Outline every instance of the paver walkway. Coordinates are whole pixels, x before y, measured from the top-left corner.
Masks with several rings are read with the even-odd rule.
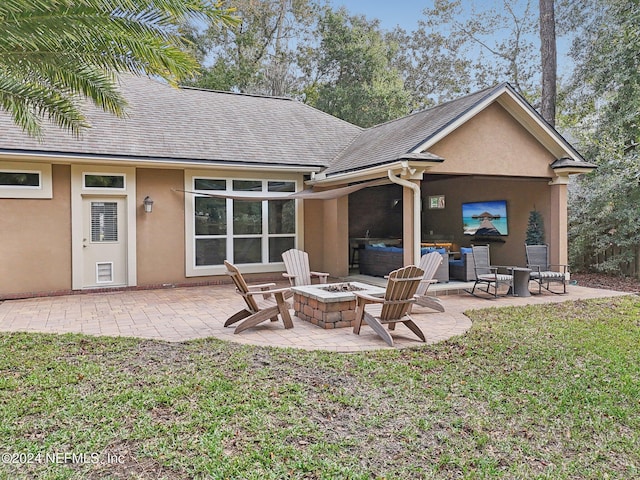
[[[98,336],[121,336],[178,342],[207,337],[246,344],[348,352],[384,349],[389,348],[367,325],[363,325],[360,335],[353,334],[350,328],[325,330],[293,317],[295,327],[286,331],[280,323],[266,322],[255,328],[234,336],[233,327],[223,328],[224,320],[243,307],[243,302],[231,285],[215,286],[86,294],[3,301],[0,305],[0,331],[9,332],[79,333]],[[466,294],[442,296],[446,311],[442,313],[414,306],[414,318],[427,337],[427,343],[434,343],[465,333],[471,326],[471,321],[463,314],[465,310],[498,306],[531,304],[624,295],[620,292],[571,286],[567,295],[555,295],[547,293],[526,298],[503,297],[497,300],[486,300]],[[393,333],[395,349],[422,345],[410,331],[400,324]]]

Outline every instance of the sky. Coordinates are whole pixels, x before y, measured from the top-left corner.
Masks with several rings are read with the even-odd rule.
[[[415,29],[424,9],[432,7],[433,1],[417,0],[329,0],[334,7],[344,6],[351,14],[360,14],[364,15],[369,19],[378,18],[381,22],[381,26],[386,30],[392,30],[397,24],[409,32]]]
[[[423,11],[427,8],[433,8],[434,0],[329,0],[330,4],[336,8],[343,6],[352,14],[363,14],[369,19],[380,19],[382,29],[391,30],[398,25],[408,32],[414,31],[418,25],[418,20],[424,18]],[[570,39],[557,37],[558,57],[558,71],[560,75],[570,74],[573,64],[567,54],[569,49]],[[465,6],[471,11],[473,5],[481,8],[487,4],[495,6],[501,3],[495,0],[465,0]],[[527,4],[522,0],[515,0],[515,5]],[[538,8],[536,1],[533,8]]]

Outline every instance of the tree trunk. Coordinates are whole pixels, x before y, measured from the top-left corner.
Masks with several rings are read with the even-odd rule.
[[[541,61],[542,73],[542,84],[541,115],[550,125],[555,126],[556,103],[556,90],[557,58],[554,7],[554,0],[539,0],[540,16]]]

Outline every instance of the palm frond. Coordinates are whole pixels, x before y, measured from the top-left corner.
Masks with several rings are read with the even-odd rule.
[[[42,135],[42,120],[47,119],[76,135],[84,128],[89,126],[84,116],[71,97],[62,95],[57,91],[45,85],[30,81],[18,77],[5,75],[0,72],[0,106],[11,114],[13,120],[29,134],[38,138]]]
[[[126,72],[138,75],[160,76],[174,86],[180,80],[191,76],[198,68],[198,61],[187,52],[184,40],[177,35],[178,27],[187,17],[230,25],[238,22],[232,15],[233,9],[224,9],[221,1],[198,0],[1,0],[0,5],[0,107],[11,114],[15,122],[32,135],[41,134],[41,118],[48,118],[60,126],[77,134],[87,126],[77,98],[85,97],[104,110],[117,115],[123,115],[126,103],[117,90],[117,74]]]

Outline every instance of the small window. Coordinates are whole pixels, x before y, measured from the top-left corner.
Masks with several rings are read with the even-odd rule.
[[[268,192],[295,192],[295,182],[277,181],[268,181]]]
[[[195,178],[194,181],[194,186],[196,190],[226,190],[226,180],[213,179],[199,178]]]
[[[125,179],[124,175],[114,175],[92,174],[84,174],[84,187],[87,188],[121,189],[121,190],[125,188]]]
[[[26,187],[39,188],[41,185],[41,176],[40,172],[16,172],[0,171],[0,187]]]
[[[263,189],[261,180],[233,180],[233,191],[250,191],[261,192]]]
[[[118,229],[117,206],[117,202],[91,202],[91,242],[118,242]]]
[[[31,163],[23,162],[0,162],[0,198],[34,198],[49,199],[53,197],[52,166],[49,164]]]
[[[226,200],[222,199],[205,197],[195,197],[195,235],[225,235],[227,232],[227,223]]]

